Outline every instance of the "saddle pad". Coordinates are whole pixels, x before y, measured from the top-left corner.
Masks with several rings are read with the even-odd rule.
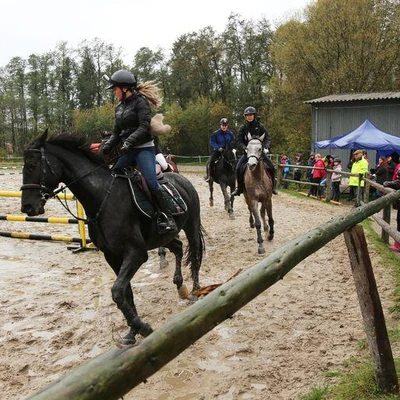
[[[155,204],[151,202],[141,187],[141,183],[137,181],[137,179],[129,177],[128,180],[134,202],[134,203],[141,213],[150,219],[154,216],[157,210]],[[163,191],[167,194],[165,197],[169,203],[170,210],[176,210],[175,212],[171,212],[172,216],[180,215],[187,211],[187,206],[177,190],[170,181],[169,183],[164,177],[162,185],[161,183],[160,185]]]

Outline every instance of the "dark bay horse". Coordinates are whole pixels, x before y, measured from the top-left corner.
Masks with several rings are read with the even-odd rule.
[[[229,195],[235,190],[235,168],[238,160],[235,153],[229,144],[223,151],[214,168],[214,173],[210,173],[209,186],[210,195],[209,199],[209,203],[212,208],[214,204],[213,193],[214,190],[213,185],[214,182],[219,184],[224,198],[224,206],[230,217],[234,217],[233,205],[234,201],[234,197]],[[228,186],[230,188],[230,192],[228,195]],[[211,172],[211,165],[210,170]]]
[[[59,134],[47,139],[47,131],[42,135],[33,141],[24,152],[24,160],[21,211],[31,216],[43,214],[46,201],[52,195],[60,182],[64,182],[84,207],[87,218],[90,237],[97,248],[103,252],[106,260],[117,276],[112,288],[112,298],[125,317],[130,330],[123,340],[124,344],[135,344],[137,334],[148,336],[153,329],[139,318],[135,305],[130,281],[142,264],[147,261],[149,250],[162,246],[166,247],[176,256],[176,266],[173,281],[179,290],[184,287],[181,269],[183,254],[182,242],[176,238],[176,232],[159,235],[152,220],[143,215],[134,205],[126,178],[116,178],[104,163],[101,156],[91,151],[84,138],[69,134]],[[179,230],[183,229],[187,237],[186,264],[190,264],[193,287],[193,291],[199,289],[199,274],[204,248],[203,230],[200,219],[200,206],[198,194],[189,180],[179,174],[170,173],[165,175],[179,192],[187,207],[187,212],[174,218]]]
[[[249,141],[247,147],[247,163],[244,176],[244,183],[245,187],[244,196],[250,214],[249,218],[250,228],[256,227],[258,247],[258,254],[264,254],[265,250],[263,244],[263,236],[261,232],[261,222],[263,222],[263,228],[266,233],[269,229],[268,240],[272,240],[274,236],[274,221],[272,213],[272,182],[263,159],[265,156],[262,143],[264,138],[253,138],[249,137]],[[265,216],[266,212],[268,216],[268,225]],[[262,208],[259,211],[259,202]]]

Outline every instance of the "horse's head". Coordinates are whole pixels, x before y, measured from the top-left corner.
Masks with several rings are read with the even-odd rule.
[[[249,137],[249,141],[247,145],[246,151],[247,155],[247,163],[250,170],[254,170],[256,167],[259,161],[264,157],[263,148],[263,143],[264,135],[260,136],[262,137]]]
[[[61,173],[60,168],[50,161],[52,157],[46,152],[47,129],[42,135],[29,144],[24,153],[23,179],[21,205],[21,212],[28,214],[28,216],[34,216],[44,213],[44,206],[47,200],[52,194],[54,189],[57,187]]]

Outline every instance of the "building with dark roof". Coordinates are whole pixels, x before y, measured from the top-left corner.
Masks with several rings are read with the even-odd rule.
[[[304,102],[312,106],[312,143],[348,133],[355,129],[368,119],[377,127],[386,133],[400,137],[400,92],[379,92],[375,93],[357,93],[336,95],[332,95],[310,100]],[[341,158],[343,166],[345,167],[350,157],[350,149],[335,149],[331,151],[336,156]],[[325,156],[330,153],[329,149],[316,150]],[[375,154],[368,154],[371,163],[375,163]],[[374,164],[369,166],[373,168]]]

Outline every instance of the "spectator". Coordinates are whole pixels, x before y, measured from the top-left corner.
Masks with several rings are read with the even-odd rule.
[[[293,172],[295,181],[301,181],[302,173],[302,169],[300,168],[294,168]],[[295,156],[296,162],[295,160],[295,165],[298,166],[302,166],[303,164],[302,155],[301,153],[297,153]],[[296,191],[299,191],[300,189],[300,183],[296,183]]]
[[[375,180],[378,184],[382,185],[384,182],[389,180],[389,171],[387,162],[385,157],[381,156],[383,157],[379,157],[378,164],[375,172],[376,180]],[[383,193],[377,189],[375,191],[375,197],[379,197],[383,195]]]
[[[311,195],[321,197],[321,189],[320,184],[322,180],[326,177],[325,165],[323,160],[320,154],[318,153],[316,154],[315,155],[315,162],[314,167],[312,171],[312,183],[318,184],[318,186],[314,185],[311,186],[311,190],[308,195],[309,196]]]
[[[288,176],[290,172],[290,168],[286,166],[282,167],[281,167],[283,174],[283,179],[288,179]],[[284,153],[281,158],[280,164],[289,165],[290,163],[290,159]],[[286,189],[288,188],[288,182],[284,181],[283,182],[283,188]]]
[[[334,163],[333,168],[334,172],[333,172],[331,177],[332,185],[332,200],[339,202],[340,200],[340,193],[341,173],[342,169],[341,160],[340,158],[334,158]]]
[[[313,167],[315,163],[315,157],[314,153],[311,153],[308,159],[307,164],[308,167]],[[308,168],[306,171],[306,178],[308,182],[312,182],[312,168]],[[308,194],[309,194],[310,196],[312,187],[310,184],[310,186]]]
[[[391,154],[386,156],[387,166],[388,164],[388,169],[389,179],[393,180],[396,179],[396,174],[395,176],[394,171],[396,167],[396,163],[393,159],[393,153]]]
[[[388,187],[389,187],[396,190],[400,190],[400,169],[399,169],[396,176],[396,179],[391,181],[387,181],[383,183],[383,186]],[[393,204],[393,208],[397,210],[397,215],[396,219],[397,225],[397,231],[400,232],[400,200],[398,200]],[[400,252],[400,243],[396,241],[395,241],[394,245],[390,247],[391,250],[396,252]]]
[[[353,153],[354,157],[354,161],[352,165],[351,172],[353,174],[358,174],[355,176],[350,176],[349,180],[349,184],[351,191],[355,197],[356,190],[359,186],[361,191],[360,198],[363,199],[364,189],[364,183],[365,185],[364,179],[360,179],[359,174],[363,174],[367,173],[369,168],[368,163],[366,159],[364,159],[362,150],[357,150]],[[359,206],[358,199],[356,199],[356,206]],[[355,199],[353,197],[351,200]]]

